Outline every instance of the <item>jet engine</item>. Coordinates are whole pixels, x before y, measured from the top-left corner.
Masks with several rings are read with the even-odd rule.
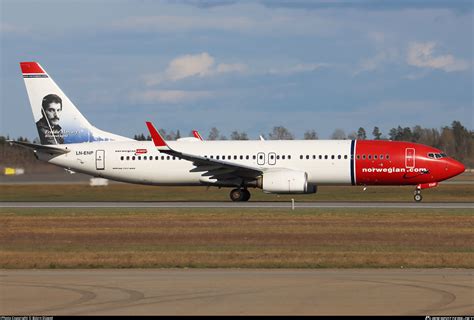
[[[271,171],[265,172],[262,176],[258,178],[257,183],[257,187],[262,189],[265,193],[288,194],[305,194],[316,193],[318,186],[308,183],[307,173],[302,171],[290,170],[277,170],[275,171]]]

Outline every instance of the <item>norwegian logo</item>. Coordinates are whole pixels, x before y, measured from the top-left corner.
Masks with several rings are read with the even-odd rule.
[[[147,149],[136,149],[135,155],[136,154],[145,154],[147,153]]]

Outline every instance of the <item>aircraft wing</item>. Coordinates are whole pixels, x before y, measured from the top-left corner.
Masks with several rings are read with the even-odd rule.
[[[203,172],[202,176],[207,176],[211,179],[216,179],[221,181],[230,180],[234,180],[238,178],[246,180],[252,180],[263,174],[263,171],[259,168],[237,164],[232,162],[208,158],[197,155],[185,153],[171,149],[166,143],[159,133],[155,128],[151,122],[146,122],[149,131],[155,145],[159,151],[185,160],[191,161],[195,167],[190,172]]]
[[[32,143],[16,141],[11,140],[7,140],[10,144],[14,144],[23,147],[37,151],[48,153],[54,155],[64,154],[69,152],[71,151],[67,149],[54,146],[36,144]]]

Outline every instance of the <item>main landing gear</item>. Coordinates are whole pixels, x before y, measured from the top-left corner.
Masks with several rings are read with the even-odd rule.
[[[230,193],[230,197],[232,201],[247,201],[249,200],[251,195],[249,191],[246,189],[233,189]]]

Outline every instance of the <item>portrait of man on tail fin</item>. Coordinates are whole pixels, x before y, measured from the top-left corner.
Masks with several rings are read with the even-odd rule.
[[[56,144],[64,144],[64,139],[62,133],[62,129],[60,125],[59,125],[62,108],[62,99],[58,95],[54,94],[47,94],[42,100],[42,110],[41,108],[42,117],[36,124],[41,143],[41,144],[45,145]]]

